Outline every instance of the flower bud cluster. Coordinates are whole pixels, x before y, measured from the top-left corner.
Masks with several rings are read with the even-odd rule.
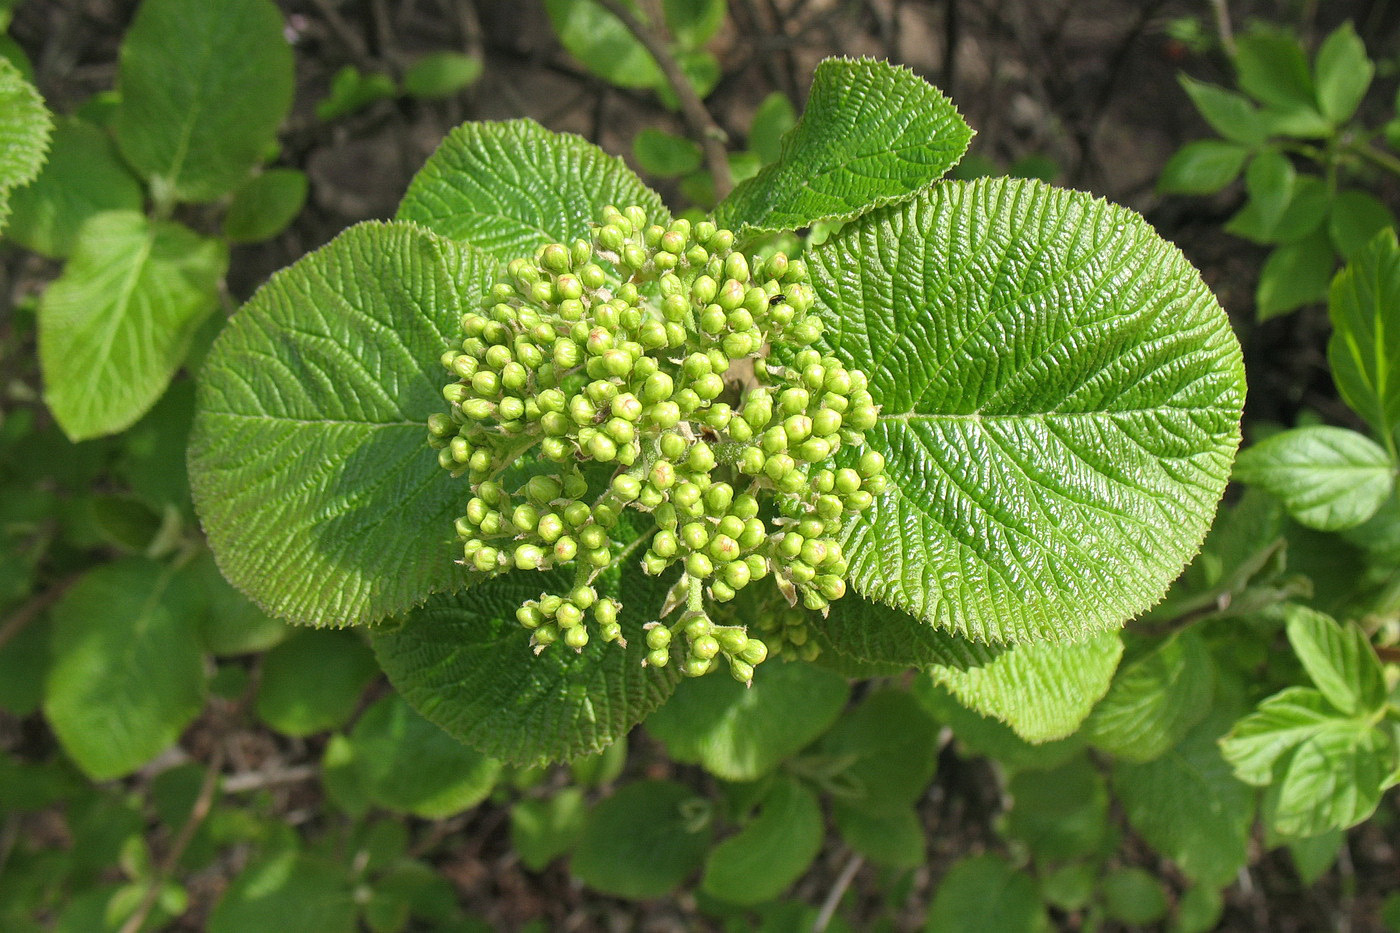
[[[443,389],[450,411],[430,417],[429,434],[443,468],[468,478],[473,493],[456,525],[465,566],[482,573],[573,567],[576,581],[568,595],[542,595],[517,613],[538,651],[558,640],[579,650],[593,637],[621,642],[617,602],[598,598],[591,584],[623,549],[620,521],[628,508],[651,514],[656,525],[641,559],[644,571],[658,575],[679,564],[684,612],[678,622],[648,626],[648,665],[666,666],[677,651],[684,674],[705,674],[723,655],[733,675],[746,682],[769,650],[741,627],[713,625],[704,610],[705,598],[725,603],[752,582],[771,576],[788,602],[820,610],[844,593],[847,566],[836,539],[846,516],[869,506],[886,486],[880,454],[867,450],[846,468],[832,461],[841,448],[859,444],[878,416],[864,374],[810,348],[823,331],[803,262],[778,254],[762,260],[733,250],[734,235],[708,222],[653,224],[641,208],[606,209],[591,239],[545,245],[532,258],[513,260],[478,309],[463,315],[460,347],[443,354],[442,364],[456,378]],[[507,469],[528,456],[535,459],[529,479],[509,483]]]

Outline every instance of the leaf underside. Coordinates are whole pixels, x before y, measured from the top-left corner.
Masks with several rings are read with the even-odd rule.
[[[865,214],[815,250],[809,259],[832,353],[867,373],[883,415],[866,442],[886,456],[892,488],[850,527],[845,542],[854,586],[935,626],[981,641],[1076,640],[1115,626],[1154,603],[1199,547],[1226,482],[1238,440],[1244,385],[1240,348],[1218,303],[1177,249],[1160,239],[1138,215],[1084,195],[1021,179],[939,184],[904,204]]]

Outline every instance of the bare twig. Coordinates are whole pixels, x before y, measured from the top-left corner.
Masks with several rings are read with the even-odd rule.
[[[817,916],[814,920],[812,929],[813,933],[824,933],[835,913],[841,899],[864,863],[863,855],[854,854],[841,871],[824,901]]]
[[[1230,13],[1227,0],[1210,0],[1215,20],[1217,33],[1222,46],[1228,55],[1233,58],[1236,52],[1236,47]]]
[[[227,776],[221,784],[225,793],[241,793],[277,785],[294,783],[315,778],[320,774],[319,765],[302,765],[282,769],[244,772]]]
[[[666,39],[664,21],[655,16],[652,26],[642,22],[631,8],[620,0],[597,0],[598,3],[620,20],[654,58],[680,104],[683,118],[691,134],[701,144],[707,166],[712,176],[717,197],[722,198],[732,189],[732,183],[725,146],[727,136],[710,114],[672,54]]]
[[[353,29],[340,14],[331,0],[312,0],[315,6],[329,28],[333,31],[360,68],[374,70],[377,64],[370,54],[362,36]]]
[[[121,927],[120,933],[139,933],[154,906],[167,879],[173,874],[181,857],[211,809],[224,757],[222,748],[217,748],[210,761],[197,797],[188,817],[167,851],[136,910]]]
[[[80,578],[81,574],[73,574],[46,590],[37,594],[22,605],[0,624],[0,647],[1,649],[35,619],[61,598],[74,583]]]

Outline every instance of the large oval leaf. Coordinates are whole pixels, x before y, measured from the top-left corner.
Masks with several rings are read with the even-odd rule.
[[[350,229],[328,245],[274,276],[232,320],[212,349],[201,371],[190,456],[192,494],[219,563],[227,578],[272,614],[309,624],[344,625],[370,622],[420,603],[428,594],[458,587],[463,575],[453,564],[452,519],[460,509],[463,491],[440,467],[426,440],[425,419],[443,408],[439,356],[458,327],[462,310],[478,300],[493,262],[479,252],[410,225],[368,223]]]
[[[414,178],[398,210],[398,219],[418,222],[444,236],[470,243],[503,261],[530,254],[542,244],[585,236],[605,205],[640,205],[659,223],[668,222],[669,214],[659,198],[621,161],[575,135],[554,133],[528,119],[497,123],[467,123],[453,130]]]
[[[1113,626],[1154,603],[1199,546],[1226,482],[1237,441],[1244,388],[1240,350],[1220,307],[1187,261],[1135,214],[1085,195],[1021,179],[939,184],[903,205],[866,214],[812,252],[810,264],[830,347],[845,363],[865,370],[883,414],[866,441],[886,456],[892,488],[850,528],[845,542],[855,586],[934,625],[984,641],[1072,640]]]
[[[647,650],[643,625],[654,619],[670,582],[644,576],[634,565],[637,554],[618,560],[623,572],[608,572],[595,583],[600,593],[616,595],[624,604],[620,617],[627,648],[595,639],[579,653],[557,644],[535,657],[530,647],[530,633],[515,620],[515,611],[526,601],[546,592],[565,592],[573,579],[562,573],[515,572],[474,587],[469,593],[437,597],[398,624],[377,630],[372,639],[381,664],[393,684],[422,715],[458,739],[495,758],[522,764],[573,758],[599,751],[616,741],[671,694],[678,678],[675,665],[662,670],[642,666]]]

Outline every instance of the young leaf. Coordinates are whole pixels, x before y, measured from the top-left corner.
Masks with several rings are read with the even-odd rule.
[[[316,113],[318,120],[327,121],[358,111],[379,100],[395,97],[398,88],[389,76],[379,73],[362,73],[352,65],[346,65],[336,72],[332,80],[329,94],[316,103]]]
[[[300,737],[340,727],[352,716],[365,689],[378,673],[374,658],[358,634],[347,631],[324,631],[300,629],[267,653],[264,659],[256,706],[257,713],[264,722],[283,734]]]
[[[48,160],[35,180],[14,192],[11,201],[13,211],[8,237],[26,248],[53,258],[65,258],[71,252],[83,223],[97,213],[116,210],[137,211],[142,207],[143,196],[140,183],[121,160],[108,135],[100,129],[75,118],[64,118],[57,123]]]
[[[1208,712],[1214,691],[1214,666],[1210,653],[1197,633],[1187,630],[1165,640],[1120,670],[1103,701],[1095,708],[1086,725],[1086,734],[1092,744],[1127,761],[1144,762],[1153,760],[1171,747]]]
[[[11,189],[28,183],[37,177],[44,162],[53,128],[53,120],[36,89],[8,59],[0,58],[0,229],[3,229],[8,211],[8,196]]]
[[[238,933],[281,928],[291,930],[315,930],[319,933],[350,933],[357,929],[355,903],[350,880],[344,868],[289,849],[249,865],[233,881],[215,907],[208,923],[209,933]]]
[[[818,65],[806,109],[796,126],[783,138],[782,154],[753,177],[738,185],[715,210],[715,222],[732,229],[785,230],[807,227],[821,220],[849,219],[880,205],[901,201],[938,179],[962,157],[973,134],[950,100],[907,69],[872,60],[829,59]]]
[[[939,884],[924,926],[925,933],[984,933],[993,929],[1004,933],[1044,933],[1052,928],[1033,878],[1029,873],[1018,870],[1001,856],[989,853],[964,858],[955,864]]]
[[[1338,721],[1335,708],[1314,688],[1290,687],[1262,701],[1255,711],[1240,719],[1219,743],[1223,754],[1241,781],[1256,786],[1265,786],[1271,783],[1276,762],[1299,744]]]
[[[403,699],[395,693],[376,702],[361,715],[350,735],[352,757],[349,767],[353,768],[370,801],[388,809],[427,819],[442,819],[477,805],[490,793],[500,772],[500,764],[465,746],[416,713]]]
[[[452,521],[461,508],[461,490],[438,465],[425,441],[427,416],[442,409],[440,355],[459,326],[461,311],[476,304],[492,264],[488,256],[409,225],[368,223],[349,229],[327,245],[274,276],[231,321],[211,350],[200,372],[197,414],[190,442],[190,475],[194,500],[221,568],[232,583],[270,613],[299,622],[326,625],[362,624],[408,609],[433,592],[454,589],[464,582],[449,545]]]
[[[1319,49],[1315,61],[1316,94],[1321,113],[1334,124],[1340,125],[1351,119],[1363,99],[1375,72],[1375,65],[1367,56],[1364,44],[1349,21],[1344,23],[1330,34]]]
[[[638,555],[621,558],[623,572],[607,574],[595,585],[601,594],[621,598],[625,649],[594,639],[581,653],[555,648],[536,657],[530,649],[530,634],[514,617],[520,604],[545,592],[564,591],[572,584],[560,574],[511,574],[486,582],[459,596],[437,597],[396,625],[373,630],[374,649],[389,679],[417,711],[456,738],[493,757],[520,764],[563,760],[597,752],[619,739],[668,697],[679,679],[674,666],[659,670],[642,664],[648,650],[642,625],[653,620],[671,580],[646,577],[634,565]]]
[[[1325,232],[1318,231],[1304,239],[1279,246],[1271,252],[1261,271],[1256,293],[1256,303],[1258,318],[1263,321],[1311,303],[1320,301],[1326,297],[1335,266],[1332,246]]]
[[[227,267],[227,248],[171,221],[151,221],[133,210],[97,214],[83,226],[63,273],[45,292],[40,305],[39,352],[45,383],[45,400],[67,436],[77,441],[123,430],[133,424],[160,398],[185,355],[195,330],[218,305],[218,285]]]
[[[1379,233],[1357,257],[1333,280],[1329,297],[1329,313],[1334,331],[1328,345],[1328,357],[1336,385],[1344,400],[1373,427],[1389,450],[1394,450],[1394,434],[1400,420],[1400,330],[1389,322],[1394,308],[1400,305],[1400,248],[1393,228]]]
[[[1141,926],[1154,923],[1162,919],[1168,907],[1161,882],[1145,869],[1129,867],[1114,869],[1105,876],[1101,884],[1101,888],[1105,911],[1110,918],[1132,926]]]
[[[202,707],[204,691],[203,659],[195,624],[198,604],[185,579],[167,566],[135,558],[104,565],[84,576],[54,608],[53,661],[45,687],[44,711],[65,750],[92,780],[105,780],[131,773],[173,743]]]
[[[1239,175],[1249,154],[1249,149],[1239,144],[1222,140],[1206,139],[1188,143],[1175,153],[1163,168],[1158,183],[1158,190],[1163,193],[1204,195],[1217,192],[1235,180]]]
[[[1197,110],[1210,126],[1225,139],[1252,148],[1263,143],[1267,135],[1257,109],[1247,98],[1235,92],[1181,75],[1179,81],[1190,97]]]
[[[1136,763],[1125,760],[1114,762],[1113,789],[1131,825],[1154,849],[1172,859],[1188,877],[1204,885],[1228,885],[1248,861],[1255,793],[1235,778],[1216,741],[1230,724],[1227,718],[1212,714],[1192,729],[1176,745],[1150,762]]]
[[[1294,519],[1307,526],[1328,532],[1353,527],[1367,520],[1393,492],[1396,468],[1386,451],[1364,435],[1348,429],[1317,425],[1281,432],[1243,451],[1236,460],[1234,480],[1256,485],[1279,497]]]
[[[782,91],[774,91],[766,97],[756,110],[751,125],[748,143],[750,149],[758,155],[763,164],[774,162],[781,156],[781,140],[797,123],[797,115],[789,98]]]
[[[216,655],[225,656],[267,651],[285,640],[290,630],[285,624],[266,615],[224,579],[210,553],[205,550],[189,566],[189,572],[204,599],[205,606],[200,633],[205,650]]]
[[[227,0],[213,5],[201,0],[144,0],[123,41],[119,85],[121,99],[114,125],[117,142],[129,163],[150,182],[157,199],[209,202],[234,189],[264,156],[290,106],[293,89],[292,52],[284,36],[281,14],[269,0]]]
[[[672,698],[646,721],[647,730],[664,742],[671,757],[680,762],[699,763],[715,776],[732,781],[750,781],[758,779],[824,732],[837,718],[849,697],[849,685],[836,673],[807,664],[779,663],[766,670],[748,688],[729,677],[706,677],[683,681]]]
[[[405,93],[420,99],[450,98],[477,80],[482,73],[483,67],[481,60],[475,57],[450,51],[441,51],[423,56],[413,63],[405,73],[403,84]]]
[[[874,815],[894,815],[902,812],[921,797],[934,773],[938,726],[909,692],[890,688],[869,694],[861,704],[843,715],[819,743],[817,751],[833,760],[850,760],[840,775],[850,789],[841,797],[845,804]]]
[[[1283,110],[1316,109],[1316,93],[1307,61],[1296,39],[1281,32],[1257,30],[1237,38],[1235,61],[1240,87],[1257,100]]]
[[[572,872],[591,887],[603,893],[624,898],[642,899],[667,895],[699,866],[713,832],[708,820],[687,812],[691,804],[701,802],[690,789],[670,781],[640,781],[626,786],[594,808],[588,818],[571,864]]]
[[[237,191],[224,219],[224,233],[231,241],[241,243],[257,242],[271,238],[285,229],[300,212],[306,200],[308,183],[306,174],[297,169],[270,169],[251,179]]]
[[[850,525],[844,544],[856,588],[939,627],[981,641],[1075,640],[1116,625],[1157,600],[1199,546],[1228,476],[1244,396],[1240,349],[1219,306],[1189,264],[1133,213],[1033,181],[1000,180],[939,184],[904,205],[877,210],[846,226],[809,255],[829,350],[869,375],[871,393],[884,410],[866,442],[885,456],[892,489]]]
[[[448,238],[467,242],[502,261],[532,253],[539,245],[586,236],[604,206],[640,205],[656,223],[669,223],[669,215],[661,201],[625,164],[577,136],[550,132],[529,119],[497,123],[466,123],[452,131],[413,179],[398,210],[397,219],[416,222]]]
[[[735,835],[719,843],[707,855],[700,886],[704,892],[732,904],[751,905],[776,898],[805,872],[821,848],[824,830],[821,808],[814,794],[789,775],[777,780],[761,804],[758,815]]]
[[[1292,199],[1297,181],[1297,173],[1288,157],[1276,149],[1270,148],[1259,153],[1252,158],[1246,171],[1245,184],[1249,199],[1239,217],[1231,220],[1241,234],[1261,242],[1270,242]]]
[[[575,787],[566,787],[547,799],[523,799],[514,804],[510,811],[510,831],[511,847],[520,857],[522,864],[531,871],[542,871],[548,864],[574,847],[581,835],[587,811],[582,789]]]
[[[1343,627],[1327,615],[1301,606],[1291,606],[1288,611],[1287,630],[1289,641],[1315,686],[1341,713],[1366,718],[1386,705],[1387,688],[1382,668],[1368,637],[1355,623]]]
[[[1369,818],[1379,803],[1383,790],[1393,783],[1395,770],[1400,763],[1395,742],[1384,733],[1373,728],[1365,721],[1334,719],[1299,743],[1284,761],[1273,814],[1273,828],[1286,835],[1307,837],[1334,829],[1347,829]]]
[[[642,129],[633,140],[633,153],[637,162],[644,171],[661,178],[668,178],[690,173],[698,169],[702,160],[702,151],[696,143],[686,138],[648,127]]]
[[[832,814],[833,820],[844,841],[853,849],[877,864],[895,869],[911,869],[924,864],[927,845],[923,821],[917,810],[912,807],[897,813],[871,814],[859,808],[845,805],[839,799],[833,801]]]
[[[1347,189],[1338,192],[1333,200],[1328,216],[1328,232],[1337,251],[1347,260],[1355,259],[1382,230],[1397,226],[1396,217],[1386,205],[1365,190]]]

